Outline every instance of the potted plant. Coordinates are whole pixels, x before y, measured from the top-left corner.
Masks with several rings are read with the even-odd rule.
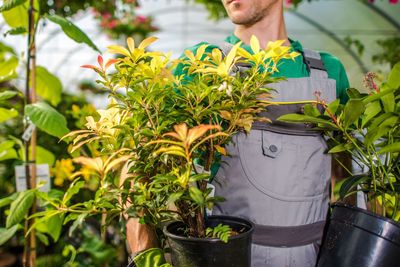
[[[277,80],[270,76],[276,69],[277,62],[282,58],[293,58],[297,54],[282,46],[282,42],[270,43],[266,49],[261,49],[258,40],[254,37],[251,42],[252,55],[236,44],[226,56],[218,49],[210,50],[207,45],[201,46],[196,53],[185,51],[186,57],[178,60],[170,60],[170,55],[145,49],[157,38],[151,37],[146,39],[136,47],[132,38],[127,39],[127,48],[119,46],[110,46],[108,51],[120,57],[106,61],[99,55],[98,60],[99,66],[88,65],[82,66],[94,70],[101,78],[98,82],[109,91],[110,104],[107,109],[99,111],[100,119],[87,118],[86,129],[72,132],[63,138],[72,138],[72,152],[85,150],[84,146],[96,145],[101,148],[93,158],[87,155],[75,157],[75,162],[81,164],[97,173],[100,180],[100,187],[95,200],[91,200],[90,204],[75,205],[73,209],[67,208],[70,213],[78,212],[80,219],[97,212],[103,213],[103,223],[121,213],[134,217],[156,229],[164,222],[172,220],[178,221],[167,226],[165,231],[172,249],[172,261],[175,266],[245,266],[249,266],[252,223],[239,218],[206,216],[205,210],[221,199],[211,195],[212,189],[206,185],[210,177],[209,169],[218,159],[218,153],[225,154],[224,145],[230,141],[232,135],[239,131],[249,131],[253,122],[260,119],[256,114],[265,108],[270,90],[265,85]],[[187,258],[178,249],[199,251],[199,242],[206,246],[211,245],[219,249],[205,247],[203,255]],[[246,74],[235,72],[236,65],[246,61],[252,63]],[[171,73],[179,63],[187,72],[187,76],[176,77]],[[121,162],[127,166],[129,179],[120,182]],[[229,244],[237,247],[233,250],[227,248]],[[227,257],[227,252],[234,253],[234,257]],[[194,240],[196,245],[184,246]],[[114,71],[108,71],[114,65]]]
[[[313,123],[329,137],[330,153],[346,152],[350,154],[354,162],[362,172],[357,174],[351,170],[347,170],[350,175],[343,183],[340,188],[340,194],[341,198],[360,192],[365,197],[367,210],[339,203],[333,204],[333,210],[319,257],[318,266],[396,266],[399,260],[400,244],[400,149],[400,63],[397,63],[389,75],[388,80],[378,87],[374,80],[374,74],[368,73],[365,78],[365,82],[370,93],[361,93],[353,88],[348,90],[350,100],[342,106],[338,100],[328,104],[323,100],[323,96],[317,94],[317,101],[304,106],[304,114],[291,114],[280,117],[280,120],[291,122],[302,122]],[[323,111],[316,106],[323,106]],[[341,157],[336,157],[340,164]]]

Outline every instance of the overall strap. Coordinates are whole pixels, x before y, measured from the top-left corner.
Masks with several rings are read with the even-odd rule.
[[[320,79],[326,79],[328,78],[328,74],[322,60],[320,55],[318,52],[308,49],[303,49],[303,54],[304,62],[306,65],[309,72],[310,77]]]
[[[223,54],[224,57],[228,56],[227,55],[231,50],[233,46],[231,43],[225,42],[223,44],[219,46],[220,49]]]
[[[303,50],[303,54],[304,64],[306,64],[307,68],[310,77],[318,79],[326,79],[328,78],[328,74],[320,55],[319,52],[305,48]],[[225,42],[220,46],[220,49],[224,56],[225,56],[229,53],[233,46],[231,43]],[[251,66],[235,66],[238,68],[237,71],[241,69],[241,67],[247,68],[245,67],[250,67]]]
[[[236,72],[242,73],[251,68],[251,63],[241,62],[240,63],[236,63],[234,66],[233,73],[238,73]],[[233,44],[226,42],[223,43],[223,44],[219,46],[219,48],[223,55],[223,57],[226,57],[229,53],[233,47]]]

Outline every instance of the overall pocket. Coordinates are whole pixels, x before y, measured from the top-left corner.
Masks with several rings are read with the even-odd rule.
[[[273,198],[285,201],[310,201],[321,197],[329,180],[330,166],[330,157],[324,154],[326,147],[321,136],[301,136],[281,134],[268,131],[254,130],[250,134],[238,136],[237,143],[241,165],[247,179],[260,191]]]

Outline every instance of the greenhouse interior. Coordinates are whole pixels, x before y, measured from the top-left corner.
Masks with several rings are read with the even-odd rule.
[[[400,0],[50,0],[2,0],[0,7],[0,267],[35,266],[112,267],[116,266],[145,267],[394,267],[400,265]]]

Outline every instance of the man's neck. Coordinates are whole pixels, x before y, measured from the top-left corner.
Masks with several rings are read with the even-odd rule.
[[[260,21],[252,25],[236,25],[235,29],[234,34],[246,44],[250,44],[250,39],[252,35],[255,35],[258,39],[262,48],[265,48],[268,42],[272,41],[281,40],[286,40],[285,45],[290,45],[287,34],[286,28],[282,11],[277,12],[271,12]]]

